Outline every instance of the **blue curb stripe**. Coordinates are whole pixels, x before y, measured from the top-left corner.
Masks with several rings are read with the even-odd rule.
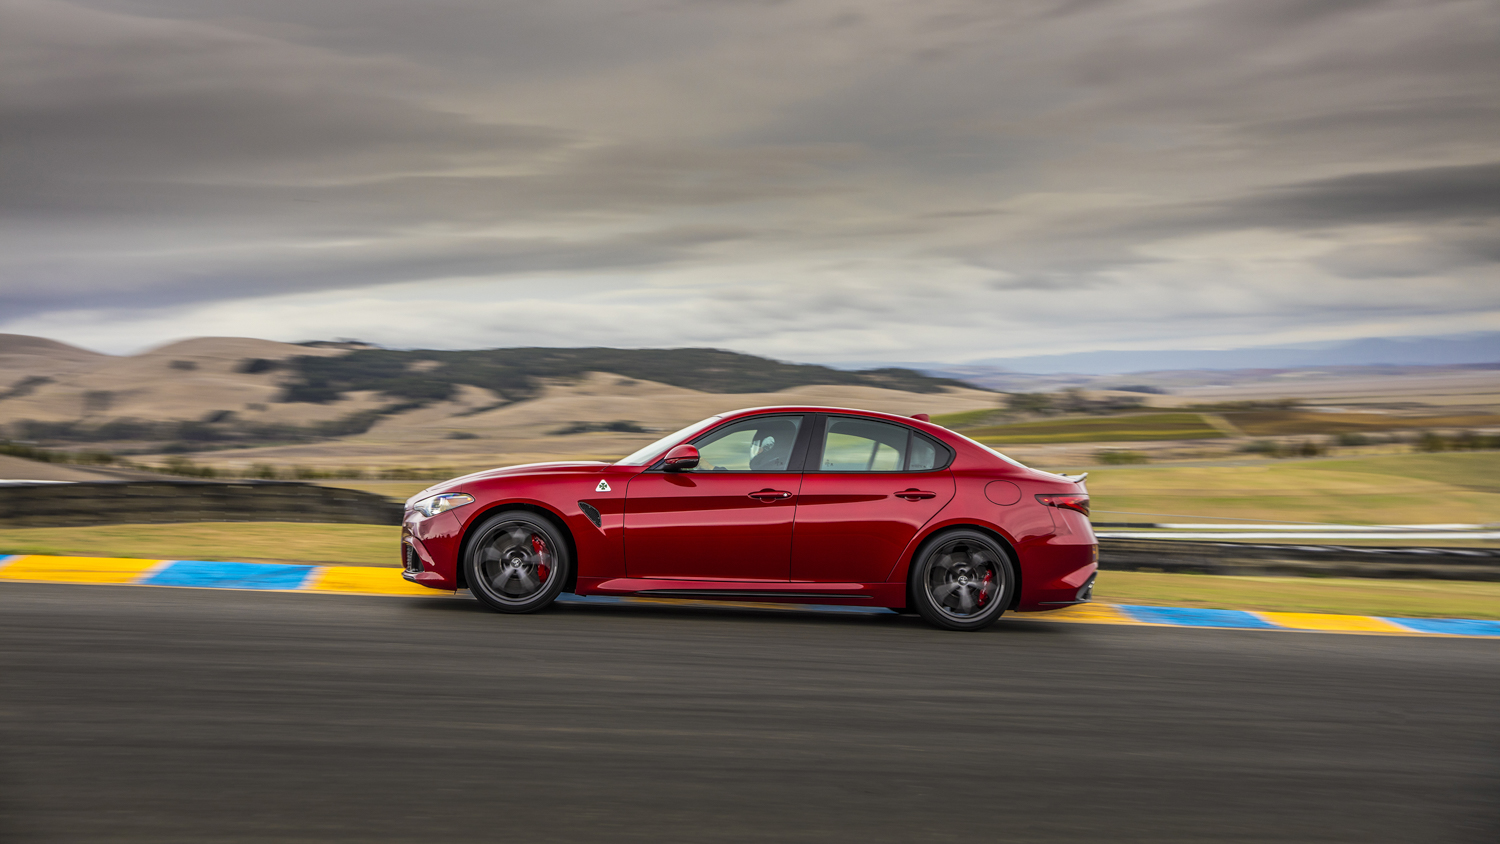
[[[144,585],[249,589],[294,590],[302,588],[314,566],[202,561],[173,561],[140,582]]]
[[[1125,605],[1118,605],[1120,609],[1135,620],[1147,623],[1195,627],[1245,628],[1276,630],[1286,629],[1269,622],[1250,612],[1231,610]]]
[[[1349,620],[1349,625],[1297,627],[1295,618],[1287,619],[1291,626],[1278,624],[1251,612],[1234,610],[1102,604],[1119,612],[1097,616],[1057,619],[1104,624],[1131,621],[1162,626],[1299,631],[1311,629],[1353,633],[1388,633],[1353,623],[1375,619],[1414,634],[1500,638],[1500,620],[1327,615],[1328,620]],[[164,562],[131,580],[135,585],[286,591],[304,590],[313,585],[320,567],[303,565],[188,560]],[[839,605],[744,603],[718,600],[685,598],[670,599],[607,595],[587,596],[565,594],[558,597],[559,602],[577,604],[669,605],[821,613],[888,614],[893,611],[883,608]],[[66,556],[31,555],[26,576],[15,579],[39,582],[81,582]],[[5,568],[29,555],[0,555],[0,581],[6,581]],[[69,576],[49,580],[47,564],[61,567],[57,570]],[[109,558],[103,562],[114,564],[132,561]],[[139,560],[143,564],[158,564],[157,560]],[[120,583],[117,578],[97,582]],[[1035,620],[1048,620],[1044,617],[1030,616]],[[91,558],[83,558],[85,569]]]
[[[1421,633],[1480,636],[1500,636],[1500,621],[1471,619],[1419,618],[1388,618],[1381,619]]]

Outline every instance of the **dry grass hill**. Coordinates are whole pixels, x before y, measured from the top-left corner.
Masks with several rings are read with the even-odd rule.
[[[201,338],[177,342],[133,356],[108,356],[38,338],[0,334],[0,429],[7,438],[54,448],[106,450],[156,464],[173,455],[239,473],[259,464],[281,468],[377,470],[390,467],[445,467],[462,470],[537,459],[623,455],[665,432],[716,413],[742,407],[791,403],[856,406],[902,413],[950,413],[996,407],[999,395],[900,369],[853,373],[708,350],[497,350],[482,352],[395,352],[333,344],[299,345],[244,338]]]
[[[137,463],[195,471],[188,463],[234,474],[417,478],[535,460],[618,457],[672,429],[735,408],[793,403],[860,407],[905,414],[922,413],[1036,466],[1078,468],[1101,462],[1252,460],[1337,453],[1493,448],[1500,429],[1500,367],[1352,367],[1310,370],[1146,373],[1097,380],[1091,390],[1006,395],[900,368],[851,372],[714,350],[512,349],[469,351],[395,351],[353,344],[289,344],[246,338],[202,338],[177,342],[133,356],[104,355],[39,338],[0,334],[0,438],[24,444],[12,454],[51,457],[25,448],[120,454]],[[97,466],[34,468],[30,477],[65,480],[122,470]],[[0,466],[0,479],[27,469]]]

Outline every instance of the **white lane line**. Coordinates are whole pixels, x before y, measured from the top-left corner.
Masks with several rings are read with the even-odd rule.
[[[1360,539],[1390,539],[1397,536],[1419,537],[1428,540],[1500,539],[1500,532],[1495,531],[1477,532],[1438,532],[1417,534],[1388,532],[1349,533],[1297,532],[1220,532],[1198,531],[1099,531],[1095,535],[1102,538],[1196,539],[1316,539],[1337,540]]]
[[[1335,524],[1289,527],[1284,524],[1241,524],[1233,523],[1207,524],[1185,523],[1155,523],[1154,528],[1172,530],[1211,530],[1280,531],[1293,530],[1315,532],[1340,532],[1351,531],[1360,532],[1389,531],[1393,533],[1413,533],[1455,531],[1476,531],[1494,527],[1490,525],[1468,524],[1421,524],[1399,525],[1353,525]]]

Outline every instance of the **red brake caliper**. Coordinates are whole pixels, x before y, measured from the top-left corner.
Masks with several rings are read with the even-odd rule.
[[[536,569],[538,577],[541,581],[545,582],[548,576],[549,569],[547,565],[540,561],[544,556],[546,551],[546,545],[543,539],[538,536],[533,535],[531,538],[532,547],[539,560]]]
[[[992,571],[986,570],[985,575],[981,584],[980,591],[977,601],[977,605],[981,607],[988,601],[990,588],[994,576]]]

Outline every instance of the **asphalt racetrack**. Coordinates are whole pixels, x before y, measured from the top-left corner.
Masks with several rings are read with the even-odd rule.
[[[536,616],[495,616],[468,600],[13,583],[0,585],[0,842],[954,841],[1059,842],[1492,842],[1500,840],[1500,640],[1011,622],[977,635],[940,632],[911,617],[801,614],[620,605],[566,605]]]

